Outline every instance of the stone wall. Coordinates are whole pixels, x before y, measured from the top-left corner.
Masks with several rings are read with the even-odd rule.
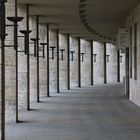
[[[6,61],[6,69],[5,67],[6,73],[6,122],[15,121],[16,115],[16,64],[15,51],[13,47],[13,27],[7,27],[5,31],[9,34],[6,38],[6,45],[9,45],[4,49],[6,49],[6,53],[5,57]],[[27,101],[27,56],[22,52],[20,52],[18,56],[19,61],[18,62],[18,67],[19,73],[18,77],[19,87],[18,85],[19,91],[18,95],[19,105],[19,109],[25,109]],[[94,84],[100,84],[104,83],[104,48],[103,43],[93,42],[93,48],[94,54],[97,54],[96,62],[94,62]],[[84,58],[84,62],[81,62],[81,78],[82,86],[90,85],[91,71],[90,42],[81,39],[81,52],[85,52]],[[32,41],[30,39],[30,83],[31,101],[36,101],[37,95],[37,58],[33,56],[34,50],[34,46]],[[70,61],[70,82],[72,88],[78,86],[78,39],[76,38],[70,37],[70,51],[74,51],[74,61]],[[67,56],[67,35],[59,34],[59,43],[60,49],[65,49],[64,56],[64,61],[60,60],[60,90],[67,89]],[[107,65],[107,82],[111,83],[117,81],[117,54],[115,46],[111,44],[107,44],[107,54],[110,55],[110,61]],[[140,49],[139,41],[137,42],[138,48],[138,75],[137,80],[134,80],[134,62],[132,66],[133,70],[133,77],[130,81],[130,99],[139,106],[140,104],[140,95],[139,91],[140,87],[140,61],[139,56]],[[40,57],[40,80],[39,82],[40,86],[40,90],[41,96],[47,96],[47,74],[46,51],[46,46],[45,48],[45,58]],[[50,91],[52,92],[56,92],[57,86],[57,56],[55,48],[55,53],[54,60],[50,59]],[[140,23],[140,6],[138,6],[131,14],[127,21],[127,26],[132,26],[136,22]],[[24,17],[24,20],[19,24],[18,29],[21,30],[26,29],[26,8],[23,4],[18,7],[18,15]],[[29,20],[30,24],[30,29],[33,32],[30,34],[30,38],[36,38],[36,17],[31,15]],[[47,30],[45,25],[39,25],[39,33],[40,43],[46,42]],[[8,0],[8,2],[6,5],[6,16],[14,16],[14,0]],[[49,46],[57,47],[57,34],[56,30],[50,30],[49,33],[50,38],[50,42]],[[123,57],[122,61],[120,65],[121,69],[121,80],[122,82],[125,73],[125,69],[124,65],[125,61],[125,54],[121,54]],[[19,38],[19,52],[24,50],[24,38]],[[6,24],[14,24],[7,20],[6,19]],[[138,34],[140,29],[140,25],[138,23]],[[40,47],[40,56],[42,56],[42,50]],[[18,35],[20,36],[22,35],[18,31]],[[50,57],[51,59],[51,49],[50,51]],[[139,33],[137,37],[139,38]],[[132,48],[132,53],[134,50]],[[134,48],[134,41],[133,46]],[[61,59],[61,53],[60,56]]]
[[[139,35],[140,29],[140,4],[132,11],[127,19],[126,23],[126,27],[130,28],[131,26],[133,30],[132,39],[132,78],[130,80],[130,100],[139,106],[140,106],[140,91],[139,93],[140,87],[140,41],[139,37],[140,39],[140,33]],[[137,23],[137,43],[136,41],[137,47],[137,79],[134,78],[134,56],[135,58],[134,53],[134,24]]]

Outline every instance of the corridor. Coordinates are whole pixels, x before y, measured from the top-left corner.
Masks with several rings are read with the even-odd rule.
[[[9,123],[6,127],[6,140],[140,140],[140,108],[138,107],[128,100],[124,93],[123,85],[119,84],[109,84],[107,85],[98,85],[91,87],[84,88],[78,89],[80,88],[73,89],[69,91],[64,91],[63,93],[51,94],[51,98],[42,97],[40,103],[32,102],[31,105],[32,110],[28,112],[24,110],[19,112],[19,120],[25,123],[13,124]]]

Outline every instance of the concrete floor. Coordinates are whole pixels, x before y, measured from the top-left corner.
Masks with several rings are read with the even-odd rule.
[[[29,112],[25,111],[20,112],[20,120],[25,121],[18,124],[8,124],[6,127],[6,140],[140,140],[140,108],[139,108],[128,100],[123,94],[122,89],[122,85],[117,85],[104,85],[92,87],[71,90],[63,93],[57,94],[53,94],[51,98],[47,99],[48,98],[42,98],[42,102],[38,104],[39,103],[32,103],[33,110]]]

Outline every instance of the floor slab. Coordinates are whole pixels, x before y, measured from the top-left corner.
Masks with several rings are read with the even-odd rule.
[[[31,104],[32,110],[28,112],[24,110],[20,111],[19,116],[20,120],[24,122],[17,124],[6,124],[6,140],[140,140],[140,108],[135,105],[127,99],[123,92],[123,86],[120,84],[114,84],[116,85],[110,84],[112,85],[97,85],[92,87],[88,87],[79,89],[73,89],[69,91],[65,91],[59,94],[52,94],[50,98],[41,97],[41,102],[39,103],[34,102]]]

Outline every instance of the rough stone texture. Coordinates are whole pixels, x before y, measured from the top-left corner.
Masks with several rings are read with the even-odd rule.
[[[68,71],[67,66],[67,43],[68,39],[67,41],[67,35],[63,34],[59,34],[59,45],[60,49],[65,49],[64,54],[64,59],[62,62],[61,57],[61,52],[59,56],[60,58],[60,69],[59,67],[60,73],[60,90],[67,89],[67,85],[68,81],[67,76],[67,69]]]
[[[31,101],[35,101],[37,97],[37,59],[38,58],[34,57],[33,53],[34,55],[34,45],[31,43],[33,43],[30,39],[30,55],[31,53],[30,58],[30,87]],[[30,30],[32,30],[32,33],[30,34],[30,38],[36,38],[36,18],[35,16],[31,16],[29,20]]]
[[[70,81],[71,87],[77,87],[78,85],[78,39],[76,38],[70,37],[70,51],[75,51],[74,56],[74,61],[70,61]],[[71,60],[71,55],[70,58]]]
[[[21,109],[26,108],[27,104],[27,54],[26,56],[24,52],[19,52],[18,55],[18,95],[19,105],[19,109]],[[26,7],[24,6],[20,6],[22,5],[18,6],[18,16],[24,17],[23,21],[18,23],[19,27],[18,29],[19,31],[21,30],[25,30],[26,28]],[[24,51],[24,38],[18,38],[18,42],[19,46],[18,51]],[[23,36],[24,35],[19,32],[18,34],[19,36]]]
[[[82,86],[86,86],[91,84],[91,49],[90,42],[86,41],[81,39],[81,53],[85,53],[84,56],[84,61],[82,62],[81,60],[81,84]]]
[[[104,53],[104,47],[102,43],[96,42],[94,40],[93,45],[93,54],[97,54],[96,59],[98,61],[94,62],[94,84],[99,84],[104,83],[104,57],[103,59]]]
[[[107,43],[107,55],[109,55],[109,62],[107,62],[107,83],[110,83],[115,82],[113,83],[117,82],[117,47],[114,45],[110,43]]]
[[[40,48],[39,56],[41,56],[39,59],[39,65],[40,79],[39,84],[40,82],[40,95],[42,96],[46,96],[47,94],[47,59],[46,54],[47,46],[45,46],[45,58],[42,58],[43,54],[42,46],[40,45],[39,44]],[[42,43],[46,43],[47,41],[47,36],[46,32],[47,34],[47,29],[46,25],[39,25],[39,38],[40,38],[39,42]]]
[[[140,23],[139,25],[140,21],[140,3],[131,13],[128,18],[126,22],[126,27],[133,27],[133,32],[134,32],[134,23],[138,22],[137,23],[138,27],[136,28],[138,29],[137,32],[137,80],[134,79],[134,33],[133,33],[132,38],[132,79],[130,79],[130,100],[134,102],[136,104],[140,106],[140,94],[139,89],[140,91],[140,52],[139,54],[140,50],[140,39],[139,41],[140,36],[139,31],[140,33]]]
[[[52,92],[56,92],[57,86],[57,53],[56,48],[55,48],[54,53],[54,59],[50,59],[50,90]],[[49,45],[50,47],[53,46],[51,47],[57,47],[57,34],[56,30],[50,30],[49,33]],[[52,57],[51,53],[53,52],[51,50],[50,52],[50,58]]]
[[[15,55],[15,50],[12,48],[6,48],[5,53],[6,54],[5,61],[5,66],[6,64],[5,71],[5,77],[6,75],[5,86],[6,86],[5,91],[6,99],[5,97],[6,103],[6,122],[8,122],[15,121],[16,109],[16,87],[15,89],[16,85],[16,78],[15,80],[16,74],[15,75],[16,71]]]
[[[9,47],[5,48],[5,114],[6,123],[8,122],[15,121],[16,109],[16,81],[15,76],[16,78],[15,72],[16,68],[15,57],[15,51],[13,47],[12,49],[13,41],[13,27],[7,27],[6,29],[6,33],[8,33],[8,37],[7,35],[5,43],[7,45],[9,45]],[[14,6],[13,1],[10,0],[7,4],[6,2],[6,17],[15,15],[14,14]],[[6,24],[12,24],[11,22],[6,19]]]

